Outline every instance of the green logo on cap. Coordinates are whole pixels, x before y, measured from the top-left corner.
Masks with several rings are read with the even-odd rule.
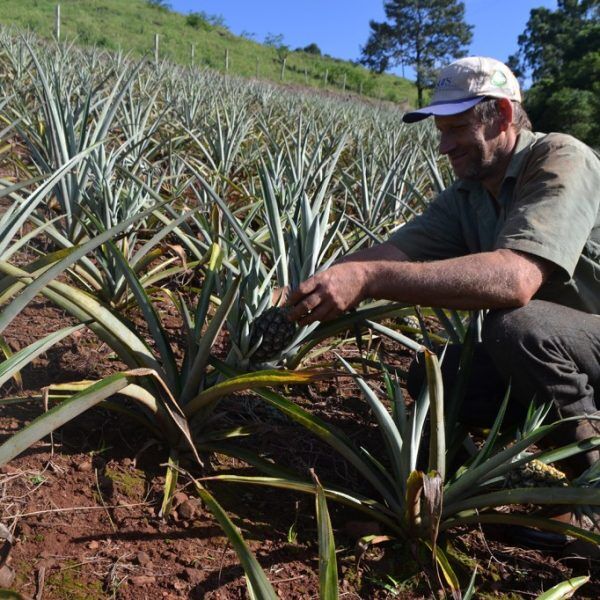
[[[507,79],[504,73],[498,70],[496,70],[493,74],[490,80],[491,84],[497,87],[502,87],[506,85],[507,81]]]

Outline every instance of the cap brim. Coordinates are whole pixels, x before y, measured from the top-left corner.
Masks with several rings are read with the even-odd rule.
[[[485,99],[485,96],[477,97],[444,102],[433,103],[426,107],[403,114],[402,120],[407,123],[412,123],[420,121],[430,116],[449,116],[465,112]]]

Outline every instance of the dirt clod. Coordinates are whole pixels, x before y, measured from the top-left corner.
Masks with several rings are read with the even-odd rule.
[[[188,567],[184,569],[184,578],[190,583],[195,585],[201,582],[204,576],[203,572],[198,569]]]
[[[12,568],[5,564],[0,570],[0,588],[8,588],[12,585],[14,581],[16,576],[15,572]]]
[[[91,472],[93,468],[91,460],[85,460],[83,461],[78,463],[76,466],[77,471],[84,473]]]
[[[136,562],[141,566],[147,567],[151,565],[151,559],[148,553],[142,551],[137,553],[136,558]]]
[[[182,492],[177,492],[173,497],[173,501],[172,503],[174,507],[177,507],[182,504],[188,500],[188,496],[186,493]]]
[[[9,464],[5,464],[5,465],[0,466],[0,474],[9,475],[17,474],[19,470],[15,468]]]
[[[196,513],[198,508],[197,503],[191,500],[186,500],[180,504],[177,508],[177,512],[180,518],[187,521],[192,519]]]
[[[141,575],[137,576],[133,576],[129,578],[130,584],[134,586],[144,586],[154,584],[156,580],[156,577],[148,575]]]

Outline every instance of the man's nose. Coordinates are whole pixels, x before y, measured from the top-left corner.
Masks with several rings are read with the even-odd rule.
[[[438,149],[440,154],[445,155],[451,152],[455,148],[455,144],[452,136],[446,133],[441,133],[439,143]]]

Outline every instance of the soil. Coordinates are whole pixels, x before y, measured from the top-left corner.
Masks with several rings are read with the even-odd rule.
[[[210,512],[183,481],[177,492],[173,514],[164,520],[159,514],[168,451],[135,422],[102,407],[86,412],[0,469],[0,520],[15,536],[7,567],[0,571],[0,584],[19,591],[24,597],[49,600],[144,599],[234,599],[247,597],[244,576],[235,553]],[[223,483],[207,482],[208,487],[243,533],[281,599],[318,599],[318,551],[313,498],[289,492]],[[453,532],[451,539],[465,587],[477,563],[477,598],[533,598],[556,583],[577,575],[590,574],[593,579],[578,592],[578,598],[600,598],[600,561],[575,555],[558,557],[513,545],[502,530],[489,529]],[[417,562],[408,547],[392,543],[371,548],[358,560],[357,541],[360,536],[377,530],[351,510],[329,503],[337,546],[340,577],[340,597],[347,599],[424,598],[440,597],[436,575]],[[224,402],[219,413],[224,422],[254,424],[259,431],[245,443],[303,474],[313,468],[322,481],[341,482],[355,490],[366,487],[351,467],[310,434],[250,395],[237,395]],[[106,346],[84,329],[53,348],[24,369],[22,386],[10,381],[1,389],[1,397],[26,396],[30,401],[0,407],[0,442],[45,410],[39,391],[51,383],[95,379],[123,369]],[[361,396],[350,380],[341,380],[288,391],[288,395],[305,408],[343,429],[346,434],[375,449],[379,443],[376,428]],[[41,299],[29,305],[4,333],[13,351],[68,323],[70,319]],[[215,453],[205,464],[205,473],[246,470],[240,461]],[[411,356],[399,354],[399,365],[404,367]]]

